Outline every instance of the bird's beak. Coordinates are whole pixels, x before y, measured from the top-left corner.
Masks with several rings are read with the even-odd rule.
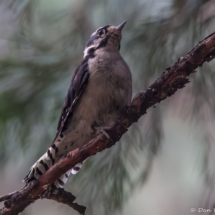
[[[127,21],[124,21],[124,22],[117,26],[116,31],[120,32],[120,34],[122,30]]]

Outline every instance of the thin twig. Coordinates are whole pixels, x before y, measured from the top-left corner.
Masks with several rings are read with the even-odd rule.
[[[76,203],[74,203],[74,200],[77,198],[69,192],[66,191],[62,188],[57,188],[59,189],[54,189],[50,191],[46,191],[42,194],[41,198],[44,198],[54,200],[60,203],[66,204],[68,205],[81,214],[84,214],[86,209],[86,207],[79,205]]]

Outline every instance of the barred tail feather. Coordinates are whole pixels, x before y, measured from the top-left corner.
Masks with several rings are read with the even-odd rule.
[[[28,174],[24,179],[23,181],[27,184],[33,180],[37,179],[38,178],[52,166],[54,165],[54,164],[59,158],[56,160],[56,156],[58,149],[54,143],[43,156],[32,166]],[[84,162],[80,163],[79,163],[74,167],[61,176],[59,179],[54,182],[55,187],[63,187],[68,179],[70,173],[75,174],[77,174],[81,168],[83,163]],[[85,159],[84,163],[86,161]]]
[[[78,173],[80,170],[83,164],[88,158],[86,159],[82,162],[77,164],[71,169],[71,173],[74,175]]]
[[[27,176],[25,177],[23,181],[27,184],[31,181],[36,179],[49,169],[52,165],[52,164],[51,160],[47,160],[46,158],[46,154],[44,154],[31,168]]]
[[[82,163],[78,163],[76,166],[71,169],[71,173],[74,175],[77,174],[80,170],[82,166]]]
[[[64,186],[68,179],[71,171],[70,170],[68,171],[64,174],[57,180],[54,182],[55,187],[60,188],[62,188]]]
[[[33,180],[36,179],[50,168],[55,163],[56,155],[58,151],[58,147],[54,144],[52,144],[52,145],[44,155],[32,166],[28,175],[24,178],[24,182],[28,183]]]

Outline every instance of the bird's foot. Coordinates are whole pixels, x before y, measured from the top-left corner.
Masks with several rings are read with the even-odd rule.
[[[98,127],[94,127],[96,131],[97,134],[102,133],[112,142],[113,142],[112,138],[110,136],[106,131],[110,130],[114,127],[115,123],[111,124],[110,126]]]

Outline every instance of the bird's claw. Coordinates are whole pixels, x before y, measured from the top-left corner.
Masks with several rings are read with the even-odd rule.
[[[102,133],[112,142],[113,142],[113,140],[110,136],[106,131],[107,130],[111,130],[113,128],[114,124],[110,125],[112,126],[102,127],[93,127],[97,130],[96,131],[97,134]]]

